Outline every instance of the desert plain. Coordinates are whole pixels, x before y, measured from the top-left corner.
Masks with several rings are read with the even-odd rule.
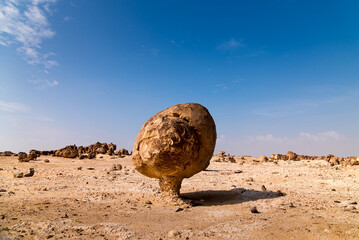
[[[0,156],[0,239],[197,239],[359,239],[359,166],[333,165],[324,160],[286,160],[262,162],[253,157],[233,157],[234,161],[219,161],[213,158],[207,169],[182,182],[181,197],[191,204],[179,205],[161,201],[159,194],[158,180],[143,176],[135,170],[130,155],[120,157],[103,154],[98,154],[92,159],[66,158],[42,155],[34,160],[20,163],[17,156]],[[15,178],[14,175],[20,172],[27,173],[31,167],[35,172],[32,177]]]

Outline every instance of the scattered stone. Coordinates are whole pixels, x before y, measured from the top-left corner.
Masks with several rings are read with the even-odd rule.
[[[290,160],[297,160],[297,154],[291,151],[288,151],[286,155],[289,161]]]
[[[23,173],[21,172],[19,173],[15,173],[13,174],[14,178],[23,178]]]
[[[183,208],[179,207],[178,210],[177,208],[175,212],[179,212],[185,210]]]
[[[250,208],[251,213],[259,213],[259,212],[256,207],[257,206],[254,206]]]
[[[265,156],[263,155],[259,157],[259,161],[262,162],[268,162],[268,158]]]
[[[180,237],[181,236],[181,232],[177,230],[172,230],[168,232],[168,237],[172,238],[176,237]]]
[[[148,199],[145,203],[149,205],[151,205],[153,203],[149,200]]]
[[[24,174],[24,177],[32,177],[34,174],[35,173],[34,168],[30,168],[28,173]]]
[[[78,167],[77,170],[82,170],[82,167]]]
[[[122,169],[122,165],[120,164],[113,164],[112,169],[111,167],[111,171],[117,171]]]
[[[5,217],[5,214],[1,214],[0,217],[1,219],[5,219],[6,215]]]
[[[341,203],[341,201],[337,200],[333,201],[336,203]]]
[[[87,170],[94,170],[96,168],[90,167],[88,167]]]
[[[4,189],[0,189],[0,192],[6,192],[8,191]]]
[[[281,190],[279,190],[276,192],[278,196],[283,196],[286,195],[282,192],[281,191]]]
[[[254,179],[251,177],[247,178],[244,180],[247,182],[254,182]]]
[[[266,192],[267,190],[264,184],[263,186],[262,184],[261,189],[262,191]]]
[[[45,163],[49,163],[50,162],[49,159],[45,159],[44,161]]]
[[[237,174],[244,172],[241,170],[238,170],[236,171],[233,172]]]

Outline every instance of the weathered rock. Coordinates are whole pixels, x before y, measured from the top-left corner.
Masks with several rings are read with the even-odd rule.
[[[129,154],[128,150],[124,149],[118,149],[120,150],[116,151],[116,155],[122,156],[129,155]]]
[[[268,158],[265,156],[263,155],[259,157],[259,161],[262,162],[268,162]]]
[[[19,152],[18,157],[19,162],[28,162],[31,160],[29,159],[27,154],[23,152]]]
[[[0,152],[0,156],[14,156],[15,154],[10,151],[3,151],[5,152]]]
[[[220,153],[219,151],[217,155],[220,156],[225,156],[226,155],[224,151],[220,151]]]
[[[138,171],[146,176],[159,179],[159,183],[161,191],[164,196],[168,196],[174,199],[178,198],[181,185],[183,179],[188,178],[208,167],[214,150],[216,139],[216,127],[212,117],[206,108],[199,104],[193,103],[186,103],[173,106],[158,113],[146,121],[139,132],[136,139],[132,153],[133,162],[137,171]]]
[[[57,156],[67,158],[74,158],[78,156],[78,152],[77,147],[76,145],[69,145],[64,148],[60,149],[55,152],[55,156]]]
[[[288,151],[286,155],[289,161],[290,160],[297,160],[297,154],[291,151]]]
[[[19,173],[15,173],[13,174],[14,178],[23,178],[23,173],[21,172]]]
[[[32,177],[34,174],[35,173],[34,168],[30,168],[28,173],[24,174],[24,177]]]
[[[122,165],[120,164],[113,164],[113,165],[111,169],[113,171],[117,171],[122,169]]]
[[[32,156],[40,157],[41,153],[40,151],[36,150],[30,150],[29,153],[29,155],[34,155]]]

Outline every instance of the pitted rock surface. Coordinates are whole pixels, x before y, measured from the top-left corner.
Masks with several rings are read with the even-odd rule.
[[[207,109],[200,104],[192,103],[186,103],[173,106],[158,113],[146,121],[139,132],[134,145],[132,157],[136,170],[149,177],[160,179],[160,186],[162,191],[171,191],[170,187],[166,185],[167,183],[178,189],[173,189],[175,194],[178,194],[181,182],[184,178],[188,178],[201,171],[207,168],[214,150],[216,139],[216,129],[214,121]]]

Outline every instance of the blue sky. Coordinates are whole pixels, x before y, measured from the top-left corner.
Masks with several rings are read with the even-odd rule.
[[[179,103],[197,102],[207,107],[216,121],[218,135],[216,151],[223,150],[236,155],[258,155],[276,153],[285,153],[289,150],[304,154],[323,155],[331,153],[343,156],[359,155],[359,1],[353,1],[128,1],[0,0],[0,151],[8,150],[19,151],[56,149],[70,144],[87,145],[97,141],[110,142],[131,150],[136,136],[143,123],[154,114],[165,108]]]

